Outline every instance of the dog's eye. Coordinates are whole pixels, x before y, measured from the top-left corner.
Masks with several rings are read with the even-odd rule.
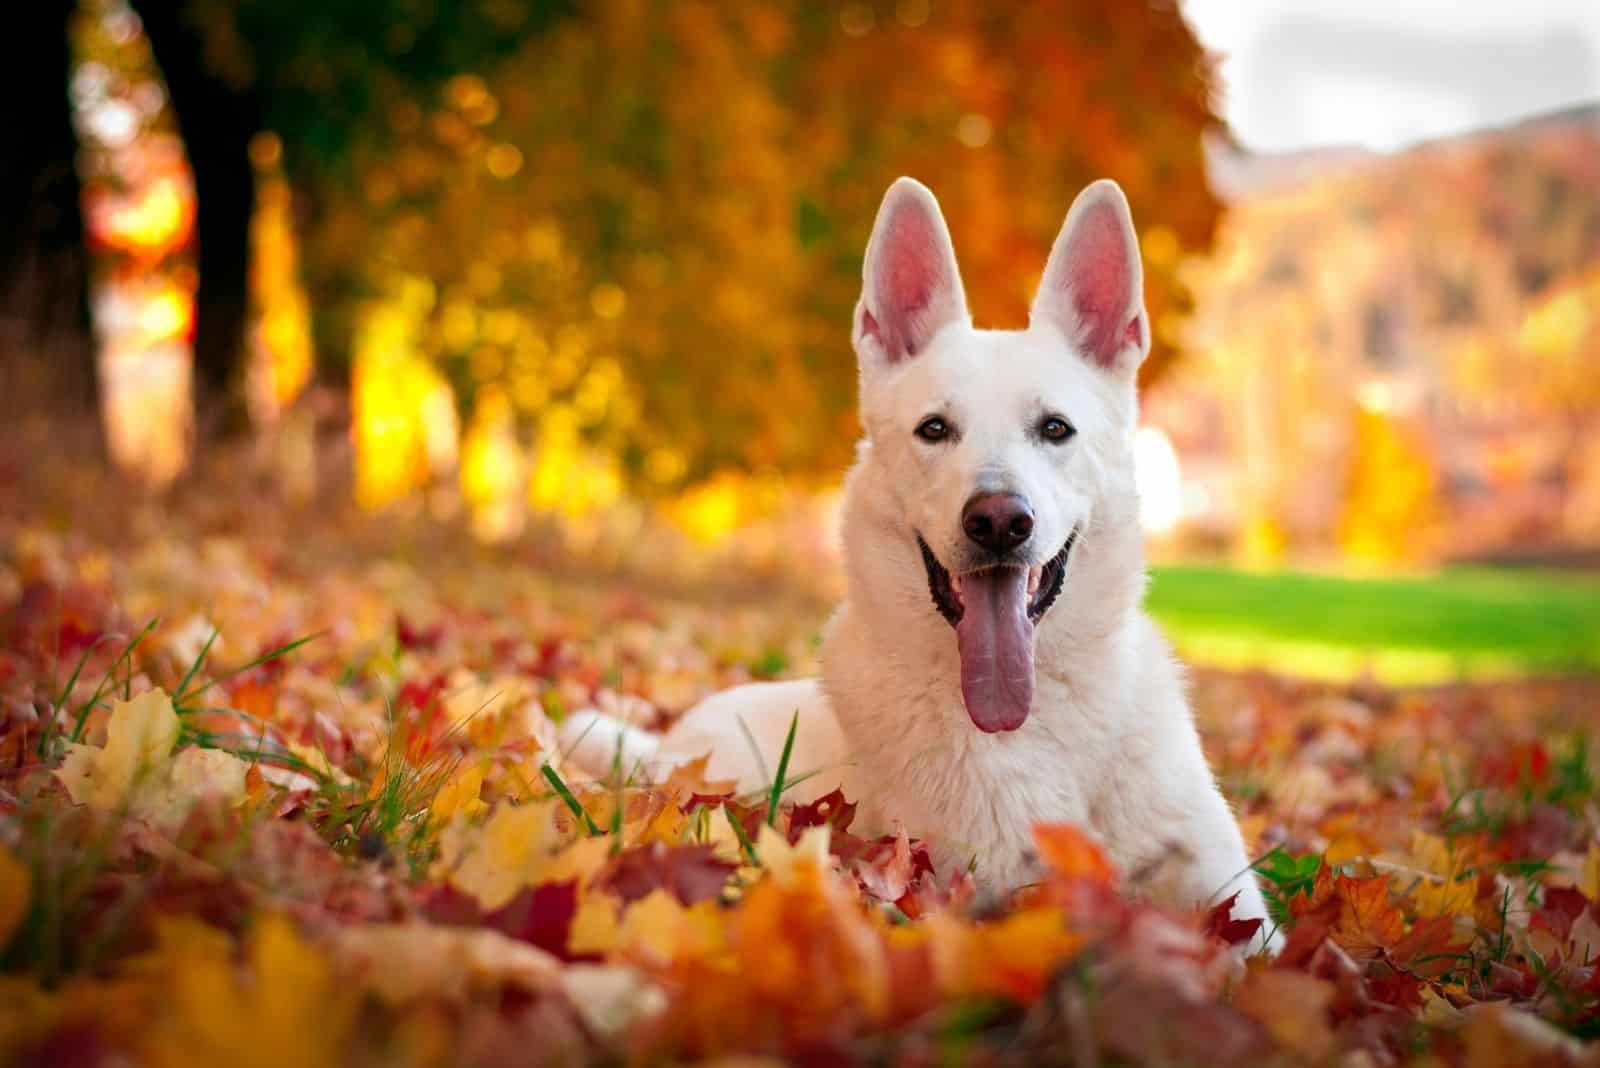
[[[1047,441],[1058,443],[1066,441],[1075,434],[1075,429],[1062,418],[1052,416],[1044,419],[1039,426],[1039,434]]]
[[[945,440],[951,433],[950,425],[942,418],[937,416],[930,416],[925,419],[916,427],[915,434],[924,441],[932,443]]]

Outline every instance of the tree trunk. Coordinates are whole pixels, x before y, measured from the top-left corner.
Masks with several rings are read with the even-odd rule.
[[[69,99],[70,59],[67,26],[75,6],[70,0],[31,0],[8,11],[5,30],[10,49],[5,63],[0,63],[0,200],[0,361],[5,369],[0,385],[12,402],[65,401],[92,411],[97,394],[94,344],[89,319],[88,270],[75,161],[77,146]]]
[[[248,144],[260,128],[259,106],[254,94],[213,74],[204,65],[202,36],[188,19],[183,0],[133,0],[166,82],[195,181],[198,283],[194,348],[197,399],[201,406],[198,428],[214,427],[218,410],[237,411],[237,404],[225,403],[241,364],[248,309],[249,229],[254,199],[254,182]]]

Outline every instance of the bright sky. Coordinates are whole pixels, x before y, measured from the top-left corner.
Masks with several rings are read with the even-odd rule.
[[[1224,113],[1243,144],[1261,151],[1281,151],[1336,144],[1384,149],[1600,99],[1600,0],[1340,0],[1321,4],[1298,0],[1183,0],[1183,8],[1206,47],[1223,55]]]

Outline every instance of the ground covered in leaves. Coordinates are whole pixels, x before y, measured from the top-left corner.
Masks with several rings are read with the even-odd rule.
[[[976,895],[965,872],[934,871],[915,839],[860,837],[848,797],[797,808],[775,791],[740,797],[689,767],[665,782],[590,781],[563,761],[553,727],[569,711],[596,706],[647,724],[665,722],[704,694],[744,679],[811,670],[819,605],[758,592],[687,600],[626,583],[561,580],[511,554],[359,551],[291,524],[243,535],[226,515],[179,525],[168,516],[105,535],[12,513],[0,546],[0,1061],[28,1064],[468,1064],[651,1063],[743,1054],[827,1063],[1600,1064],[1600,907],[1600,821],[1588,741],[1600,687],[1584,680],[1404,692],[1199,672],[1194,695],[1210,751],[1255,849],[1288,945],[1276,959],[1242,957],[1254,926],[1230,919],[1227,904],[1188,916],[1125,900],[1100,852],[1068,826],[1036,829],[1046,880],[1003,899]]]

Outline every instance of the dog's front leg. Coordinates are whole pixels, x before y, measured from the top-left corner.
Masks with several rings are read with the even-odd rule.
[[[1234,897],[1231,914],[1234,919],[1261,919],[1262,926],[1248,948],[1276,953],[1284,941],[1269,913],[1235,816],[1214,784],[1202,790],[1197,790],[1188,812],[1171,890],[1171,899],[1183,905],[1211,906]]]

